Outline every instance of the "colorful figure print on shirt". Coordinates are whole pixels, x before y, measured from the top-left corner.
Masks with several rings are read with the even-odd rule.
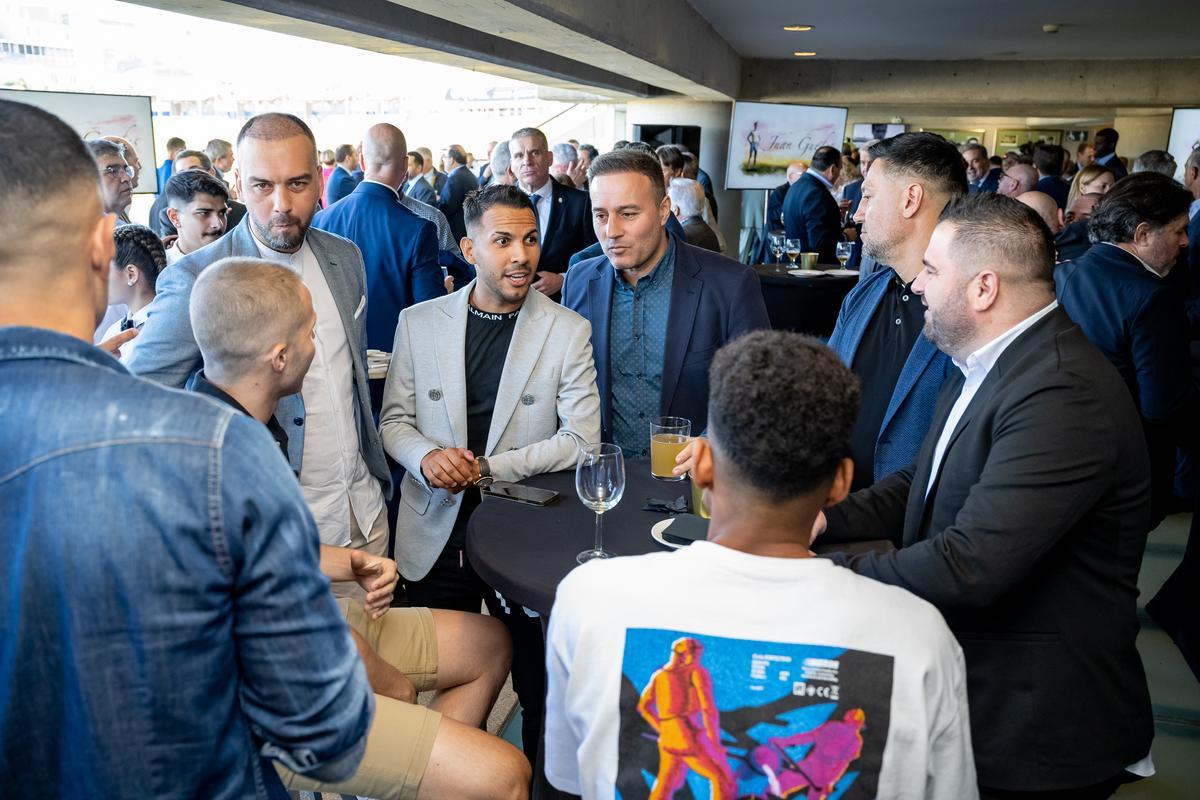
[[[751,641],[652,629],[627,630],[623,655],[617,795],[622,800],[789,798],[850,800],[875,797],[889,724],[893,661],[891,656],[824,646]]]

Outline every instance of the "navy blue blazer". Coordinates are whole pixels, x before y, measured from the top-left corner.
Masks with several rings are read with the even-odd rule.
[[[1065,209],[1069,193],[1069,186],[1061,178],[1052,176],[1043,176],[1038,181],[1035,187],[1035,190],[1046,194],[1052,197],[1056,202],[1060,209]]]
[[[747,331],[769,328],[770,325],[757,274],[749,267],[725,257],[687,244],[682,238],[674,235],[676,254],[662,374],[660,414],[689,418],[694,434],[707,430],[708,380],[709,365],[718,348]],[[601,403],[602,437],[611,442],[610,319],[616,276],[608,257],[601,256],[578,263],[568,271],[562,291],[562,304],[589,319],[592,327],[591,340]]]
[[[768,198],[767,211],[767,232],[782,228],[783,208],[784,201],[791,184],[786,182],[771,190]]]
[[[999,182],[1002,172],[1001,167],[992,167],[987,174],[977,185],[973,183],[969,185],[969,194],[974,194],[990,192],[994,193],[998,191]]]
[[[587,247],[573,254],[569,259],[568,268],[573,267],[582,261],[603,255],[602,245],[597,241]],[[681,224],[674,215],[670,213],[664,226],[669,234],[674,234],[678,239],[686,241],[685,233]]]
[[[467,194],[478,188],[478,183],[473,173],[466,166],[456,169],[450,174],[438,192],[437,206],[446,216],[453,234],[461,240],[466,234],[462,203]]]
[[[784,200],[783,209],[784,227],[788,238],[800,239],[803,252],[819,252],[819,262],[827,264],[836,263],[836,243],[841,240],[841,215],[838,205],[829,189],[817,178],[806,172],[791,185]]]
[[[900,373],[876,440],[873,481],[877,481],[913,463],[929,430],[943,383],[956,370],[949,356],[938,350],[922,333],[918,337]],[[834,330],[828,344],[848,367],[852,364],[868,324],[886,293],[895,273],[889,266],[877,265],[876,269],[860,280],[843,301]]]
[[[1114,152],[1108,162],[1101,165],[1113,172],[1115,181],[1127,176],[1127,170],[1117,154]],[[1098,158],[1095,163],[1100,163]]]
[[[423,177],[419,177],[412,182],[411,187],[407,187],[405,192],[406,196],[429,205],[436,206],[437,202],[437,195],[434,190]]]
[[[546,229],[541,238],[541,253],[537,270],[564,273],[568,270],[571,256],[597,242],[592,221],[592,209],[588,193],[565,186],[551,178],[552,190],[551,207]]]
[[[311,226],[350,239],[362,252],[366,275],[366,335],[368,348],[391,352],[400,311],[413,304],[446,295],[442,271],[438,263],[438,243],[436,225],[419,217],[399,203],[396,196],[386,185],[364,181],[347,197],[316,215]]]
[[[848,213],[851,218],[856,213],[861,202],[863,179],[858,179],[844,185],[842,189],[842,196],[844,200],[849,200],[851,204]]]
[[[1200,210],[1190,220],[1188,228],[1189,244],[1187,250],[1187,257],[1188,285],[1185,306],[1192,338],[1200,340]]]
[[[718,206],[711,178],[704,170],[697,168],[697,182],[701,184],[707,198],[711,203],[714,221],[718,221]]]
[[[327,208],[347,196],[354,190],[358,183],[352,174],[339,165],[334,168],[325,186],[325,203]]]

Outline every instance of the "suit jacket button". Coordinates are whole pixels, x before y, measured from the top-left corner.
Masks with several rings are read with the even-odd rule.
[[[535,401],[535,397],[531,394],[524,394],[521,399],[522,404],[527,406],[532,405]]]
[[[293,424],[297,426],[303,426],[304,422],[304,417],[297,417],[293,419]]]
[[[436,389],[431,389],[428,394],[429,398],[434,401],[439,401],[442,397],[442,393]]]
[[[445,507],[449,507],[454,505],[454,501],[450,497],[446,497],[441,501],[441,505]]]

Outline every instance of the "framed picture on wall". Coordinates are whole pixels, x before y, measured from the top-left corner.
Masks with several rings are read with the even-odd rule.
[[[1088,130],[1067,130],[1064,134],[1064,144],[1077,144],[1083,142],[1088,141],[1090,137]]]
[[[948,129],[922,128],[922,131],[934,133],[941,136],[950,142],[958,146],[962,146],[971,143],[983,143],[986,129]]]
[[[1001,154],[1010,150],[1017,150],[1027,144],[1032,145],[1040,143],[1062,145],[1062,130],[1003,129],[998,131],[995,150]]]

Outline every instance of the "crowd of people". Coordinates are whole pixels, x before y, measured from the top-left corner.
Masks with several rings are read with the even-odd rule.
[[[1110,129],[1075,154],[1049,144],[994,160],[978,142],[959,148],[934,133],[904,133],[848,152],[822,146],[772,194],[768,221],[830,260],[839,240],[855,241],[861,274],[827,343],[771,327],[755,270],[727,256],[711,182],[684,147],[620,141],[608,152],[523,126],[478,159],[457,143],[435,158],[389,123],[372,125],[358,142],[323,151],[302,118],[264,113],[198,151],[173,138],[147,225],[128,218],[141,161],[118,136],[83,141],[63,121],[31,106],[0,100],[0,146],[10,170],[0,189],[0,407],[0,552],[5,564],[0,670],[0,785],[37,785],[86,796],[278,797],[299,789],[377,798],[523,798],[542,777],[566,795],[671,797],[687,783],[716,797],[828,797],[857,781],[868,797],[1107,798],[1123,783],[1153,774],[1151,704],[1137,647],[1137,577],[1148,534],[1167,513],[1196,503],[1195,343],[1200,337],[1200,149],[1186,160],[1182,185],[1167,153],[1144,153],[1126,174]],[[706,539],[680,551],[589,562],[562,580],[549,621],[495,590],[472,564],[467,525],[487,486],[574,467],[582,444],[614,442],[629,459],[649,459],[651,420],[682,416],[694,432],[673,470],[692,479],[711,515]],[[1194,527],[1185,562],[1147,607],[1199,673]],[[481,729],[509,674],[523,711],[522,751]]]

